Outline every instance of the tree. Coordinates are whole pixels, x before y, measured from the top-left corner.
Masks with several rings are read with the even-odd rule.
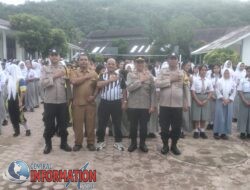
[[[50,48],[57,48],[63,58],[64,57],[67,55],[68,47],[66,36],[66,35],[62,29],[55,28],[50,30],[50,43],[48,43],[47,48],[45,50],[44,55],[48,55],[48,52]]]
[[[227,60],[231,60],[234,65],[235,65],[239,62],[240,58],[239,54],[233,50],[226,48],[224,49],[218,49],[211,51],[204,56],[204,59],[205,63],[210,65],[217,64],[222,64],[226,62]]]
[[[48,20],[42,17],[35,16],[27,14],[23,13],[25,14],[19,14],[11,16],[10,17],[11,28],[17,31],[17,36],[20,44],[26,51],[32,55],[36,52],[44,52],[45,49],[47,44],[49,44],[50,40],[50,30],[51,26]]]
[[[182,54],[183,58],[187,60],[188,59],[190,58],[190,47],[193,39],[193,35],[194,29],[200,28],[202,26],[202,22],[201,21],[190,14],[189,13],[185,13],[180,15],[179,15],[171,19],[170,23],[168,25],[168,30],[170,34],[170,42],[174,45],[180,46],[179,47],[179,54]]]
[[[118,54],[127,54],[128,52],[128,43],[122,39],[118,39],[120,40],[116,40],[112,42],[112,46],[115,47],[119,48],[118,49]]]
[[[48,20],[42,17],[35,16],[27,14],[18,14],[10,17],[11,28],[17,31],[17,36],[20,44],[29,54],[34,55],[35,52],[42,53],[43,58],[44,57],[48,55],[48,53],[49,49],[53,47],[58,49],[62,55],[62,56],[66,56],[67,52],[68,45],[67,44],[67,38],[64,31],[62,29],[54,28],[53,28]]]

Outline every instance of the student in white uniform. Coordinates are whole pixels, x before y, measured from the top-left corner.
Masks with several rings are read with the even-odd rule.
[[[250,138],[250,69],[249,65],[246,69],[246,77],[241,79],[241,80],[237,89],[239,94],[240,100],[239,106],[238,125],[238,129],[240,133],[240,138],[243,139]]]
[[[231,78],[229,69],[224,69],[222,72],[222,77],[218,82],[216,90],[216,98],[217,96],[215,109],[214,132],[214,138],[216,139],[220,139],[220,138],[225,140],[229,139],[227,135],[231,134],[232,121],[233,113],[233,103],[236,93],[236,86],[234,82],[232,76]]]
[[[209,118],[209,104],[208,104],[212,95],[213,89],[212,83],[206,76],[207,66],[203,65],[199,67],[199,77],[195,78],[194,79],[191,89],[192,93],[192,117],[195,124],[195,129],[193,137],[196,139],[200,137],[207,140],[207,136],[205,132],[205,125],[207,120],[208,122]]]
[[[224,63],[224,64],[221,71],[222,71],[227,68],[228,70],[229,68],[230,76],[234,77],[234,73],[232,61],[228,60]]]
[[[4,99],[3,94],[4,96],[3,92],[6,81],[6,76],[2,69],[1,63],[0,65],[0,136],[1,134],[1,130],[2,124],[4,120],[6,117],[6,113]]]
[[[210,73],[210,76],[208,76],[212,83],[214,91],[213,91],[210,102],[209,101],[210,105],[210,119],[208,124],[207,127],[208,130],[212,130],[213,128],[215,112],[216,93],[216,89],[217,85],[218,82],[221,77],[221,72],[220,68],[221,68],[219,64],[214,64],[212,68],[212,73]]]
[[[246,74],[245,65],[243,62],[239,62],[236,68],[234,75],[234,80],[236,84],[236,88],[238,87],[241,79],[244,78],[245,78]],[[234,101],[233,116],[233,121],[236,122],[238,118],[239,108],[239,97],[237,93]]]
[[[28,60],[26,63],[27,70],[28,68],[27,73],[27,75],[25,79],[26,79],[27,90],[25,96],[25,107],[27,110],[28,111],[32,112],[34,111],[35,103],[35,82],[34,84],[36,73],[35,75],[35,71],[32,69],[32,65]]]

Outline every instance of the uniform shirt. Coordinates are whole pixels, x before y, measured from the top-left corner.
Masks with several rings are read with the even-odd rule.
[[[34,70],[32,69],[28,69],[27,74],[26,78],[27,77],[26,79],[29,80],[35,79],[36,74]]]
[[[6,83],[7,78],[4,72],[2,71],[0,71],[0,91],[1,93]]]
[[[127,77],[127,89],[129,93],[128,100],[128,108],[147,109],[148,109],[151,107],[156,107],[156,92],[153,75],[148,72],[146,72],[147,77],[148,75],[148,80],[144,81],[143,84],[140,80],[139,75],[140,74],[136,71],[129,73]]]
[[[71,80],[74,79],[85,76],[85,75],[90,74],[91,74],[92,77],[90,79],[86,80],[82,83],[77,85],[73,85],[73,105],[88,105],[89,103],[87,100],[89,96],[93,96],[95,91],[98,78],[98,76],[96,72],[92,70],[88,69],[84,71],[83,71],[79,68],[75,69],[77,70],[72,70],[70,74],[70,78]],[[96,102],[91,102],[91,104],[94,104]]]
[[[226,98],[224,99],[229,99],[233,101],[235,97],[236,93],[236,86],[234,81],[229,79],[227,80],[226,80],[223,78],[221,78],[218,82],[216,90],[217,99]]]
[[[211,80],[210,80],[207,78],[202,79],[200,76],[195,78],[194,77],[193,83],[191,89],[193,91],[195,91],[195,93],[204,94],[208,93],[213,91],[213,88]],[[204,80],[204,88],[202,85],[203,82],[201,81]]]
[[[119,100],[123,98],[122,91],[124,89],[126,89],[126,85],[125,78],[123,76],[116,72],[115,72],[112,74],[118,76],[119,79],[117,81],[110,83],[102,88],[101,93],[101,99],[107,100],[110,101]],[[107,72],[105,73],[100,75],[99,81],[105,81],[109,80],[110,76],[111,75]]]
[[[160,96],[159,105],[165,107],[173,107],[178,108],[183,107],[184,98],[186,101],[187,99],[187,93],[186,95],[184,88],[185,90],[184,79],[184,75],[183,71],[178,69],[173,71],[166,68],[164,69],[162,69],[157,77],[155,82],[156,88],[160,88]],[[182,80],[180,81],[171,83],[170,78],[171,75],[176,75],[177,72],[182,78]]]
[[[62,72],[66,73],[66,71],[63,65],[59,64],[54,65],[52,64],[48,66],[44,66],[42,70],[41,80],[41,84],[44,89],[44,103],[57,104],[67,103],[66,102],[66,94],[65,81],[65,77],[66,76],[54,79],[53,80],[53,75],[56,73],[60,71],[64,71]]]
[[[237,89],[239,91],[245,92],[249,93],[250,91],[250,78],[242,78],[240,81],[240,82]]]

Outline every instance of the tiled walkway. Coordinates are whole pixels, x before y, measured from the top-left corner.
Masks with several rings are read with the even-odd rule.
[[[91,152],[87,151],[85,141],[84,149],[79,152],[66,153],[59,149],[59,137],[53,137],[53,151],[48,156],[42,153],[44,146],[44,141],[42,137],[43,130],[42,115],[42,108],[38,108],[34,113],[25,113],[32,130],[32,137],[26,137],[22,127],[21,136],[17,138],[12,137],[13,132],[10,125],[3,127],[0,139],[0,174],[5,170],[12,161],[20,159],[29,164],[34,163],[48,163],[52,164],[53,169],[78,169],[86,162],[91,163],[89,168],[97,170],[97,181],[94,185],[94,189],[103,190],[138,190],[187,189],[195,189],[193,190],[204,189],[246,190],[250,189],[250,141],[242,141],[238,139],[235,132],[228,142],[221,140],[217,141],[213,139],[210,131],[208,140],[194,140],[189,134],[185,139],[180,141],[179,146],[182,151],[182,155],[178,157],[171,155],[164,156],[160,154],[161,142],[160,138],[148,140],[149,153],[146,154],[139,151],[132,153],[126,151],[122,152],[113,149],[113,138],[107,136],[107,147],[103,151],[95,152]],[[59,184],[51,183],[33,183],[27,182],[21,185],[14,184],[4,180],[1,174],[0,179],[0,190],[16,190],[37,189],[42,190],[51,189],[64,189],[64,183]],[[73,146],[74,138],[72,128],[69,128],[69,144]],[[127,148],[129,144],[129,139],[124,139],[124,144]],[[69,189],[76,189],[76,183],[69,185]]]

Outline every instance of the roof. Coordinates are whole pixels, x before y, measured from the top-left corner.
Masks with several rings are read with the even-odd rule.
[[[10,22],[6,20],[0,19],[0,29],[9,29],[10,25]]]
[[[83,51],[84,49],[78,46],[71,43],[67,43],[69,48],[71,49]]]
[[[119,38],[123,37],[140,36],[145,36],[143,30],[139,28],[132,28],[128,29],[113,29],[105,31],[103,30],[99,30],[91,32],[87,35],[87,38],[90,39],[110,38],[115,38],[119,37]]]
[[[209,43],[229,33],[237,29],[237,28],[228,27],[226,28],[207,28],[197,29],[194,31],[193,40],[194,41],[202,41],[208,43]]]
[[[197,55],[207,53],[212,50],[217,49],[219,49],[226,48],[250,36],[250,26],[246,26],[241,28],[240,28],[229,33],[214,41],[196,50],[191,53],[193,55]]]

